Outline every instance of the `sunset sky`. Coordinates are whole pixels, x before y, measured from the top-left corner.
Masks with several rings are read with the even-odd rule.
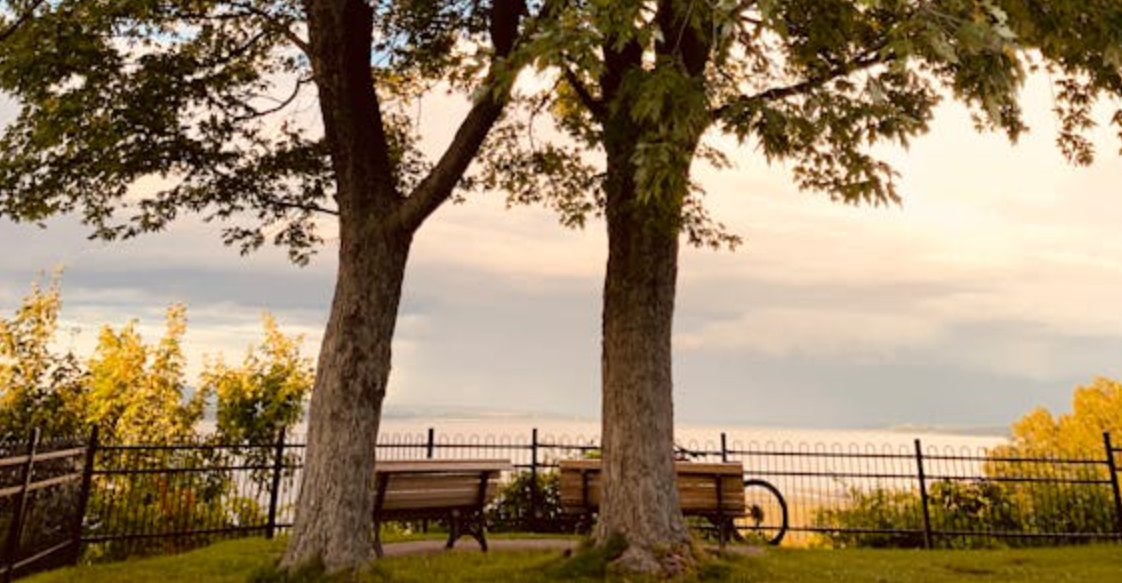
[[[1073,387],[1100,375],[1122,378],[1122,159],[1110,127],[1096,133],[1100,159],[1091,169],[1068,166],[1055,147],[1048,81],[1037,76],[1025,88],[1026,115],[1033,131],[1013,147],[1001,136],[976,134],[964,108],[949,104],[939,108],[931,134],[918,139],[909,151],[885,150],[901,173],[902,207],[838,206],[822,194],[798,192],[782,166],[768,166],[750,146],[732,152],[738,168],[720,172],[700,169],[713,215],[746,239],[738,252],[687,250],[682,255],[675,335],[676,408],[682,421],[811,427],[878,427],[909,423],[1002,427],[1037,405],[1064,410]],[[443,208],[423,227],[414,247],[396,341],[389,400],[390,411],[421,406],[472,407],[596,418],[599,406],[599,311],[606,242],[601,221],[575,232],[561,228],[550,211],[531,207],[506,210],[498,193]],[[270,249],[245,258],[221,245],[217,227],[187,219],[165,234],[115,244],[88,241],[76,220],[62,218],[42,228],[0,220],[0,314],[9,315],[38,273],[62,265],[66,344],[88,355],[100,324],[138,319],[148,339],[157,338],[167,304],[186,302],[190,321],[187,345],[194,375],[206,353],[238,358],[260,335],[260,312],[269,309],[288,332],[305,333],[310,355],[317,348],[333,286],[335,247],[327,245],[308,268],[292,267],[281,252]],[[435,152],[461,110],[434,97],[425,109],[424,134]],[[0,101],[0,125],[13,116],[14,104]]]

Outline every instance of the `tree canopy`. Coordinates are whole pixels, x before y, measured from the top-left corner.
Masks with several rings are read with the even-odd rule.
[[[1041,407],[1027,414],[1012,425],[1012,439],[1010,445],[1001,449],[1001,456],[1056,456],[1074,459],[1098,459],[1104,455],[1103,433],[1108,433],[1112,435],[1116,448],[1122,441],[1122,382],[1105,377],[1097,377],[1089,384],[1077,387],[1073,390],[1071,411],[1057,415]]]
[[[536,134],[527,119],[512,120],[492,137],[498,145],[484,183],[509,190],[513,203],[545,203],[557,209],[566,225],[580,225],[605,204],[600,186],[607,177],[593,152],[603,152],[606,120],[621,109],[643,130],[634,158],[640,201],[668,202],[682,212],[670,212],[672,226],[681,226],[692,243],[708,245],[737,244],[720,225],[708,221],[699,197],[700,187],[672,169],[697,160],[724,169],[735,164],[734,152],[720,150],[714,138],[730,135],[771,162],[784,162],[799,188],[820,191],[841,202],[883,204],[901,201],[894,170],[875,146],[884,142],[904,145],[927,131],[936,105],[950,98],[968,105],[978,130],[1002,132],[1014,141],[1027,129],[1018,95],[1028,74],[1047,73],[1053,85],[1058,126],[1057,143],[1065,157],[1078,164],[1091,164],[1096,153],[1087,132],[1103,121],[1122,129],[1122,6],[1110,0],[827,0],[627,1],[591,0],[565,4],[564,15],[548,24],[548,49],[538,54],[537,64],[551,83],[541,92],[522,95],[522,106],[535,113]],[[603,92],[613,56],[642,55],[620,80],[613,96]],[[1095,107],[1113,103],[1111,119],[1095,119]],[[696,148],[682,147],[701,129],[705,137]],[[541,128],[549,119],[560,134]]]
[[[57,214],[76,213],[98,238],[118,239],[160,230],[185,213],[223,223],[223,239],[247,252],[269,242],[285,247],[297,262],[305,262],[323,237],[323,219],[337,215],[336,186],[322,122],[308,108],[317,101],[304,6],[295,0],[109,0],[104,2],[0,0],[0,91],[16,99],[20,114],[0,135],[0,215],[23,221],[42,221]],[[370,78],[377,88],[394,190],[405,196],[449,160],[428,161],[417,148],[416,119],[409,106],[436,86],[466,94],[480,83],[492,52],[485,42],[491,3],[477,0],[398,2],[380,0],[371,3],[373,26]],[[428,188],[450,189],[455,181],[442,175],[430,177]],[[512,44],[518,20],[496,28]]]

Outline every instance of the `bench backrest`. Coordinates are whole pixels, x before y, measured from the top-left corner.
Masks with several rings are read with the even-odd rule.
[[[508,460],[426,460],[422,461],[393,461],[377,462],[378,511],[398,513],[413,510],[424,510],[454,508],[481,508],[494,498],[502,472],[513,469]]]
[[[683,513],[712,513],[743,514],[745,510],[745,500],[743,484],[743,466],[740,462],[720,463],[703,463],[677,462],[676,467],[680,503]],[[561,498],[563,510],[569,513],[595,512],[599,508],[601,488],[600,482],[601,460],[564,460],[560,462]]]

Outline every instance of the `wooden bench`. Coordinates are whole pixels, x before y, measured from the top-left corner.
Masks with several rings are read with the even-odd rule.
[[[446,519],[450,530],[446,548],[452,548],[457,539],[465,534],[473,536],[479,543],[483,551],[487,550],[484,508],[494,498],[502,472],[513,470],[510,460],[479,460],[382,461],[376,464],[376,501],[374,514],[375,532],[375,551],[380,558],[383,554],[380,533],[382,522],[401,520]]]
[[[676,466],[680,506],[683,513],[688,516],[700,516],[706,518],[717,528],[719,544],[723,548],[733,532],[735,519],[744,515],[746,510],[743,480],[743,466],[740,462],[720,463],[704,463],[676,462]],[[561,502],[564,513],[581,515],[589,518],[599,510],[601,491],[601,460],[565,460],[560,462]]]

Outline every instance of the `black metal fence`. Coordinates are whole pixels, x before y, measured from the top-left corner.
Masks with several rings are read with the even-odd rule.
[[[838,546],[968,547],[1122,540],[1122,496],[1119,492],[1119,449],[1104,434],[1102,455],[1086,458],[1011,455],[1003,449],[953,449],[925,446],[918,438],[908,445],[856,445],[729,442],[725,433],[712,442],[684,444],[693,459],[700,461],[742,461],[747,477],[767,479],[782,491],[790,512],[790,532],[784,543]],[[80,442],[58,441],[45,448],[36,433],[25,443],[0,448],[0,571],[5,577],[79,558],[78,548],[91,560],[182,550],[224,537],[258,534],[271,537],[292,524],[305,447],[301,439],[281,437],[269,444],[223,444],[206,439],[169,445],[99,443],[96,432]],[[379,459],[510,458],[518,472],[546,478],[560,459],[585,456],[598,448],[595,438],[542,435],[535,429],[527,437],[442,435],[431,429],[424,433],[383,435],[377,447]],[[546,506],[557,504],[550,480],[529,479],[529,514],[537,520],[515,520],[522,527],[550,529],[540,518],[558,515]]]
[[[34,430],[24,442],[0,443],[0,579],[6,583],[14,578],[40,570],[76,562],[80,553],[82,521],[90,486],[90,476],[82,469],[87,466],[91,449],[80,439],[42,439],[38,430]]]

